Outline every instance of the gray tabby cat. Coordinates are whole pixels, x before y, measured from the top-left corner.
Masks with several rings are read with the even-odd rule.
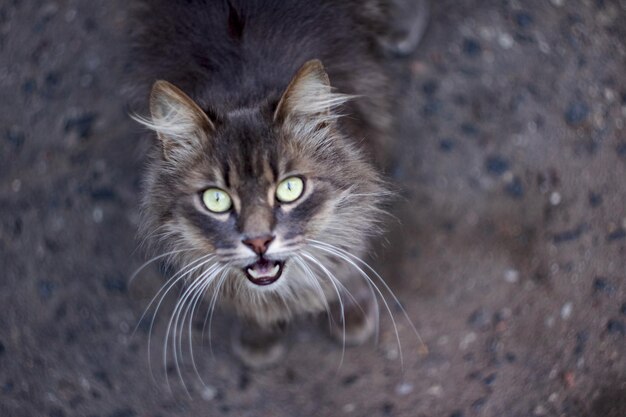
[[[245,364],[257,367],[275,362],[285,349],[281,337],[286,323],[296,315],[329,312],[334,319],[334,334],[347,343],[358,344],[370,338],[378,323],[379,278],[361,261],[371,238],[379,235],[384,203],[389,193],[374,162],[385,163],[389,151],[390,103],[382,45],[389,44],[388,25],[393,9],[387,0],[307,0],[192,0],[188,1],[152,0],[139,8],[137,55],[142,79],[154,84],[150,95],[150,118],[135,118],[157,134],[159,141],[150,158],[145,184],[142,231],[156,253],[166,256],[177,271],[166,284],[168,290],[181,281],[185,286],[177,306],[177,322],[183,308],[206,298],[211,309],[218,303],[237,312],[242,324],[233,348]],[[406,49],[411,40],[403,39],[396,50]]]

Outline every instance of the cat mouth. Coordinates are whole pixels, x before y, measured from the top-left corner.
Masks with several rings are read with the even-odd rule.
[[[284,265],[284,261],[274,261],[262,258],[256,262],[245,267],[244,269],[247,279],[255,285],[264,286],[271,284],[277,280],[281,276]]]

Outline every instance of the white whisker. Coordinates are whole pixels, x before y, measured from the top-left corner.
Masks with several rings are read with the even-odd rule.
[[[345,340],[346,336],[345,321],[345,311],[343,301],[339,290],[335,282],[334,276],[318,261],[310,255],[303,252],[303,256],[312,261],[316,265],[321,268],[328,277],[336,292],[340,306],[342,326],[342,352],[340,361],[338,369],[342,366],[344,360],[345,352]]]
[[[153,258],[147,261],[138,268],[131,276],[128,281],[129,286],[130,285],[142,270],[155,261],[171,255],[187,251],[189,251],[192,249],[183,249],[179,250],[176,250],[164,253]]]
[[[395,333],[398,346],[401,365],[403,367],[404,365],[402,349],[401,343],[397,326],[391,310],[384,296],[380,290],[366,273],[357,265],[351,260],[340,252],[320,245],[313,244],[311,245],[319,249],[335,255],[340,258],[347,262],[357,269],[358,272],[367,280],[371,282],[381,298],[387,310],[393,325]]]
[[[204,321],[202,331],[202,343],[204,343],[204,337],[205,327],[207,323],[207,316],[209,329],[208,335],[209,341],[209,346],[212,358],[214,355],[212,344],[212,325],[213,315],[221,287],[227,278],[228,276],[228,270],[225,266],[219,279],[213,294],[209,305],[207,310],[207,314]]]
[[[166,335],[164,343],[164,351],[163,355],[164,367],[167,373],[167,363],[168,341],[170,332],[173,327],[172,348],[172,353],[176,370],[183,386],[188,396],[191,398],[189,392],[182,376],[182,372],[178,363],[178,357],[181,356],[181,362],[182,360],[182,353],[177,348],[176,338],[179,318],[180,318],[180,314],[188,300],[203,283],[203,279],[198,279],[190,285],[189,285],[177,302],[168,324],[166,331]],[[215,265],[211,265],[207,271],[203,272],[202,277],[208,276],[210,274],[219,266]],[[167,383],[169,388],[169,379],[166,374]]]
[[[409,324],[417,338],[422,347],[427,351],[427,346],[419,333],[413,322],[404,308],[395,294],[384,280],[377,271],[376,271],[367,263],[358,257],[340,248],[334,246],[327,243],[314,240],[310,240],[313,242],[320,245],[324,245],[330,248],[342,253],[358,262],[363,265],[375,275],[392,297],[397,305],[401,310],[405,318]]]

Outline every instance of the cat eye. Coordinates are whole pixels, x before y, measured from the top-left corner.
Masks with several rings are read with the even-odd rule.
[[[216,213],[223,213],[229,210],[232,206],[232,201],[230,196],[224,191],[220,189],[216,188],[209,188],[202,193],[202,201],[206,208],[210,211]]]
[[[289,203],[294,201],[298,199],[303,194],[304,188],[304,181],[299,177],[293,176],[295,177],[290,177],[280,182],[276,190],[276,196],[277,200],[283,203]]]

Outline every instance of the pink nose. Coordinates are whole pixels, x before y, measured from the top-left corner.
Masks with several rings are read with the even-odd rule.
[[[242,240],[244,244],[252,249],[255,253],[259,255],[263,255],[267,250],[270,244],[275,237],[270,235],[260,236],[261,237],[250,238]]]

